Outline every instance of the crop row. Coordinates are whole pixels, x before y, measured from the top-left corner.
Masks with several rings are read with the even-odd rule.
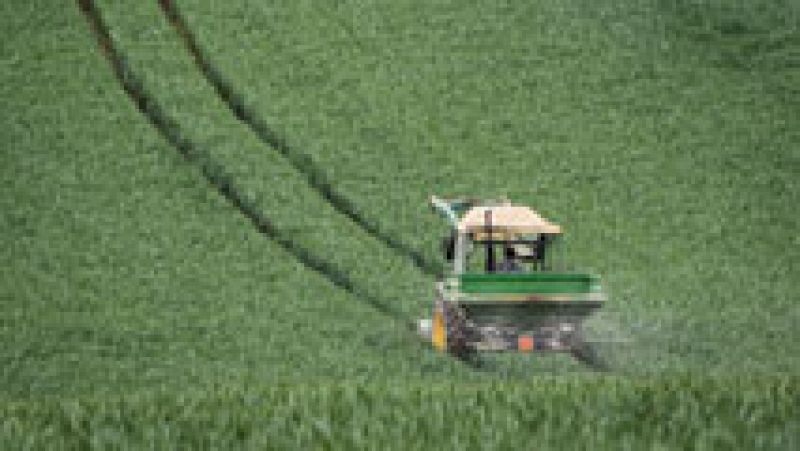
[[[267,388],[197,387],[177,394],[168,392],[145,392],[116,397],[42,400],[34,403],[9,403],[0,408],[0,443],[68,447],[241,447],[267,448],[428,449],[432,447],[453,449],[568,448],[592,449],[649,448],[658,447],[704,449],[793,449],[800,438],[797,420],[800,397],[796,378],[774,376],[767,379],[739,378],[683,378],[641,381],[615,379],[541,378],[536,385],[494,382],[469,385],[401,383],[396,385],[368,384],[279,385]]]

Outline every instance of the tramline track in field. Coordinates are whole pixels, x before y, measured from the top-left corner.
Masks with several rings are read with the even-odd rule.
[[[207,152],[202,152],[196,144],[181,134],[179,124],[168,115],[144,86],[140,78],[129,66],[125,57],[116,46],[107,26],[94,0],[77,0],[79,8],[85,17],[105,57],[111,65],[114,75],[130,99],[164,139],[181,154],[184,159],[198,166],[207,182],[245,217],[249,220],[260,233],[273,240],[308,268],[322,275],[338,287],[367,302],[378,311],[402,323],[409,331],[414,329],[411,319],[407,317],[388,300],[381,300],[362,291],[352,279],[333,264],[314,255],[294,242],[288,235],[273,224],[237,186],[233,178],[226,172],[224,168],[210,159]]]
[[[223,102],[237,119],[249,127],[260,141],[278,152],[300,173],[304,176],[310,186],[322,196],[336,211],[345,216],[370,235],[376,238],[386,246],[407,258],[426,274],[433,275],[440,272],[439,265],[415,249],[383,230],[376,224],[372,222],[361,213],[352,201],[336,190],[329,178],[314,162],[309,155],[291,146],[255,113],[245,102],[243,98],[215,67],[200,46],[190,28],[173,0],[159,0],[159,5],[178,34],[201,72]]]

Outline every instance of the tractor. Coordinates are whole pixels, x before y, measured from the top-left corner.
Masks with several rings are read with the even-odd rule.
[[[455,198],[446,199],[432,196],[430,200],[432,208],[446,218],[452,230],[444,240],[443,251],[447,265],[443,275],[436,283],[431,318],[419,320],[419,331],[438,350],[466,359],[479,353],[504,351],[523,352],[567,352],[580,361],[597,368],[604,368],[603,363],[584,333],[583,322],[602,307],[606,299],[599,276],[592,274],[552,270],[551,247],[560,240],[561,227],[545,219],[532,209],[525,206],[513,205],[506,199],[486,200]]]

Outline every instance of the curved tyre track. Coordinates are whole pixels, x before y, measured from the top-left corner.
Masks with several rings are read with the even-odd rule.
[[[207,153],[201,151],[196,144],[182,135],[177,122],[168,115],[147,91],[140,79],[128,65],[125,57],[116,46],[98,8],[93,0],[77,0],[79,8],[85,17],[105,57],[111,65],[114,75],[130,99],[164,139],[182,155],[185,160],[198,165],[206,181],[244,216],[251,222],[258,232],[273,240],[307,267],[328,279],[336,286],[367,302],[380,312],[402,322],[409,329],[413,330],[414,326],[408,318],[390,302],[385,302],[361,291],[349,277],[332,264],[315,256],[294,242],[288,235],[277,228],[236,185],[233,179],[224,169],[209,158]]]
[[[181,38],[199,69],[220,98],[237,119],[248,126],[261,142],[279,152],[300,174],[304,175],[309,185],[323,197],[335,209],[385,245],[412,261],[424,273],[434,275],[440,272],[439,265],[408,245],[383,230],[364,216],[350,200],[336,190],[333,184],[308,154],[292,147],[263,121],[245,102],[243,98],[214,66],[201,48],[173,0],[159,0],[159,5]]]

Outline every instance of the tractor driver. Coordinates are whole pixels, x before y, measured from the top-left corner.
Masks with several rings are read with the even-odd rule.
[[[515,249],[511,244],[505,243],[503,246],[503,252],[504,258],[499,266],[498,270],[501,272],[511,273],[520,272],[521,268],[519,264],[516,260],[517,255]]]

